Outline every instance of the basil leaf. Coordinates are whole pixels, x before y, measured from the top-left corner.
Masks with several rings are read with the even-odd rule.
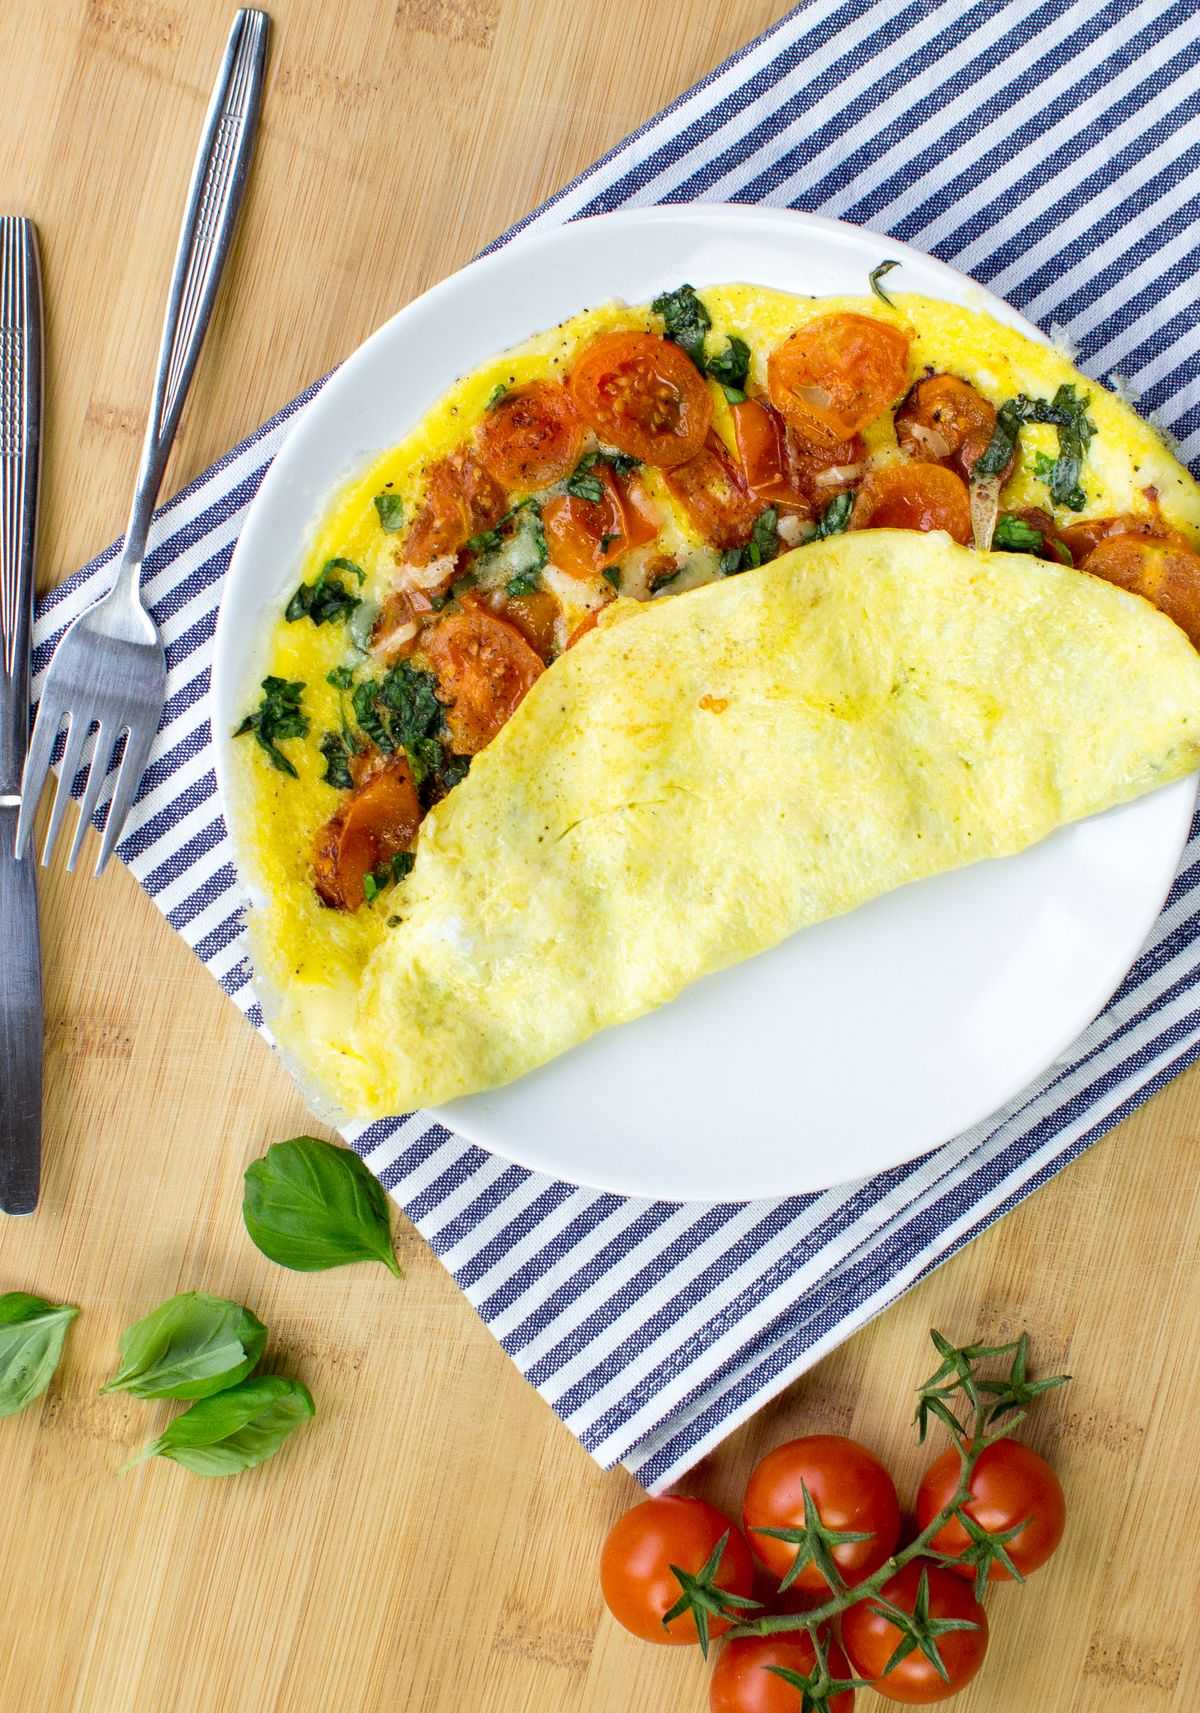
[[[690,284],[684,284],[672,292],[662,294],[655,298],[651,305],[652,312],[661,316],[665,324],[665,336],[681,347],[703,373],[704,366],[704,350],[705,334],[711,326],[711,318],[706,308]]]
[[[252,732],[276,769],[294,778],[299,777],[291,760],[278,748],[278,742],[286,738],[307,736],[310,722],[301,707],[301,697],[306,686],[304,681],[288,681],[271,674],[261,682],[263,694],[258,708],[246,717],[233,733],[235,737]]]
[[[123,1466],[122,1472],[153,1456],[161,1456],[205,1477],[236,1474],[260,1464],[275,1453],[291,1433],[315,1415],[315,1404],[303,1383],[275,1374],[245,1380],[228,1390],[201,1399],[167,1425],[166,1431]]]
[[[375,495],[373,502],[378,514],[382,529],[389,533],[399,531],[404,525],[404,502],[398,494],[385,492]]]
[[[720,556],[719,567],[722,575],[729,576],[760,566],[776,557],[779,551],[778,514],[775,508],[769,507],[759,513],[754,523],[750,540],[744,547],[727,550]]]
[[[251,1311],[227,1299],[199,1292],[188,1292],[167,1300],[143,1319],[126,1329],[119,1339],[122,1362],[116,1374],[100,1389],[102,1393],[124,1391],[141,1398],[199,1399],[232,1387],[249,1375],[261,1357],[268,1331]]]
[[[0,1418],[16,1414],[44,1392],[57,1369],[69,1324],[79,1311],[73,1306],[52,1304],[42,1298],[22,1292],[0,1294]]]
[[[1044,537],[1041,531],[1015,515],[1006,513],[999,517],[993,536],[993,546],[1005,550],[1038,553],[1044,545]]]
[[[275,1145],[246,1170],[243,1216],[251,1240],[270,1259],[295,1271],[315,1271],[363,1260],[379,1260],[399,1278],[402,1274],[393,1252],[387,1201],[382,1187],[354,1152],[312,1137],[304,1136]]]
[[[327,561],[312,584],[302,583],[293,594],[285,609],[284,618],[290,623],[308,617],[317,627],[329,622],[340,622],[350,617],[360,605],[360,598],[352,594],[334,572],[342,569],[356,576],[361,586],[365,579],[365,572],[353,560],[337,557]]]
[[[489,412],[495,409],[500,402],[507,396],[509,389],[505,383],[499,381],[494,387],[485,402],[484,409]]]
[[[520,597],[537,591],[540,586],[540,571],[535,569],[520,571],[510,578],[506,585],[506,594],[510,597]]]
[[[1020,394],[1001,405],[991,441],[972,469],[972,479],[1001,475],[1015,451],[1021,426],[1032,421],[1055,426],[1058,432],[1059,454],[1047,470],[1044,454],[1035,472],[1046,479],[1054,503],[1079,512],[1087,502],[1080,480],[1082,464],[1096,429],[1088,414],[1088,396],[1077,396],[1073,383],[1063,383],[1050,400]]]
[[[898,260],[886,259],[868,274],[871,290],[877,297],[891,308],[895,307],[892,299],[887,296],[880,283],[881,279],[888,273],[901,265]]]
[[[590,467],[580,465],[564,483],[567,493],[595,504],[602,502],[605,492],[604,484],[601,479],[589,473]]]
[[[354,785],[349,766],[351,747],[343,734],[331,731],[325,731],[318,746],[326,764],[322,777],[323,781],[338,789],[349,790]]]

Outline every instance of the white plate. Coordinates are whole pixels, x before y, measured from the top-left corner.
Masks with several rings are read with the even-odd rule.
[[[1101,1008],[1135,957],[1162,904],[1187,834],[1195,784],[1184,780],[1137,803],[1065,830],[1031,851],[906,888],[694,987],[658,1013],[609,1031],[505,1089],[457,1101],[437,1114],[458,1133],[492,1151],[564,1179],[633,1194],[675,1199],[739,1200],[819,1188],[891,1166],[930,1149],[999,1108],[1057,1056]],[[360,348],[318,395],[284,445],[250,510],[229,571],[216,639],[212,699],[218,781],[236,849],[239,827],[231,802],[230,735],[262,670],[270,623],[292,586],[312,527],[338,485],[409,430],[457,375],[583,307],[615,297],[638,303],[680,282],[749,281],[799,293],[862,292],[868,271],[887,254],[904,262],[889,284],[978,307],[1040,338],[1012,309],[945,265],[869,232],[793,211],[681,205],[605,216],[522,238],[444,282],[399,313]]]

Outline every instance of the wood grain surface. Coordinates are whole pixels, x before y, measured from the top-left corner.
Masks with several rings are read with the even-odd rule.
[[[82,1306],[59,1375],[41,1404],[0,1425],[0,1707],[7,1713],[542,1713],[699,1713],[708,1703],[699,1658],[634,1643],[601,1610],[594,1565],[604,1528],[637,1494],[623,1472],[601,1473],[516,1372],[414,1231],[398,1221],[405,1282],[365,1265],[314,1277],[281,1272],[252,1250],[238,1218],[242,1169],[268,1143],[312,1126],[284,1072],[117,864],[101,882],[51,871],[43,885],[47,1021],[46,1196],[37,1218],[0,1228],[0,1289],[27,1289]],[[926,1328],[993,1339],[1029,1325],[1042,1363],[1068,1364],[1077,1379],[1043,1408],[1032,1436],[1060,1467],[1072,1506],[1067,1544],[1031,1587],[994,1592],[992,1654],[962,1713],[1168,1713],[1200,1702],[1195,1625],[1200,1524],[1196,1503],[1200,1076],[1190,1073],[769,1407],[698,1470],[689,1488],[734,1506],[755,1457],[783,1438],[824,1427],[859,1435],[891,1460],[906,1496],[918,1472],[909,1389],[927,1367]],[[176,488],[372,330],[777,15],[776,0],[687,0],[633,7],[621,0],[278,0],[262,137],[240,236],[167,481]],[[0,208],[39,222],[46,278],[49,371],[41,579],[52,583],[117,534],[125,518],[187,172],[230,16],[228,0],[11,0],[0,8]],[[97,1395],[121,1328],[170,1293],[200,1287],[246,1300],[270,1324],[275,1365],[310,1384],[320,1414],[271,1465],[237,1480],[206,1482],[160,1462],[119,1480],[116,1465],[169,1417],[168,1407]]]

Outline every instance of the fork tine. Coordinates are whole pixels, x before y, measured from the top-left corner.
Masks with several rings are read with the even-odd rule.
[[[59,829],[71,796],[71,788],[78,770],[90,723],[86,717],[73,712],[69,714],[70,724],[60,770],[56,793],[41,857],[43,866],[49,865]]]
[[[24,765],[20,803],[13,855],[20,860],[31,837],[37,807],[49,769],[50,760],[63,712],[61,705],[51,706],[43,693]]]
[[[130,729],[123,758],[110,804],[99,855],[94,873],[97,877],[103,872],[108,860],[120,837],[132,803],[143,776],[154,733],[150,723],[144,723],[139,731]]]
[[[95,744],[88,777],[80,804],[75,831],[66,865],[67,872],[73,872],[83,843],[84,837],[93,816],[100,791],[106,778],[113,745],[110,726],[107,730],[102,722],[96,733]]]

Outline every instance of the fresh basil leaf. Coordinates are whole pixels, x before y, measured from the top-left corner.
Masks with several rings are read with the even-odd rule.
[[[301,697],[306,686],[303,681],[288,681],[271,674],[260,683],[263,693],[259,707],[245,718],[234,733],[235,737],[252,732],[276,769],[294,778],[299,777],[291,760],[277,747],[280,740],[307,736],[310,722],[301,709]]]
[[[349,765],[351,750],[346,738],[340,732],[326,731],[319,742],[319,749],[325,760],[325,768],[321,778],[335,789],[346,790],[353,788],[353,779]]]
[[[845,532],[848,527],[853,507],[854,497],[853,491],[845,490],[837,495],[826,508],[817,524],[817,532],[814,539],[822,539]]]
[[[353,682],[353,668],[348,666],[340,666],[332,669],[326,674],[326,682],[332,686],[341,690],[349,689]]]
[[[299,1271],[315,1271],[363,1260],[379,1260],[399,1278],[402,1273],[393,1253],[387,1200],[381,1186],[354,1152],[311,1137],[304,1136],[273,1146],[246,1170],[243,1215],[248,1233],[259,1250],[280,1265]]]
[[[1002,475],[1015,451],[1021,427],[1030,421],[1052,425],[1058,431],[1059,453],[1045,477],[1054,503],[1079,512],[1087,502],[1080,480],[1082,464],[1097,429],[1088,414],[1088,395],[1078,396],[1072,383],[1063,383],[1050,400],[1020,394],[1001,405],[991,441],[972,469],[972,479]],[[1044,462],[1036,471],[1040,476],[1045,470]]]
[[[726,350],[708,358],[705,365],[707,373],[720,382],[729,403],[737,403],[744,401],[750,361],[750,348],[746,341],[735,335],[728,335]]]
[[[621,584],[621,568],[615,564],[604,569],[602,573],[603,577],[609,582],[614,589],[619,591]]]
[[[288,1436],[315,1415],[315,1405],[307,1388],[298,1381],[277,1374],[248,1379],[229,1389],[198,1400],[169,1424],[165,1431],[122,1467],[122,1473],[151,1457],[160,1456],[202,1476],[233,1475],[258,1465],[278,1451]]]
[[[430,765],[436,765],[441,749],[440,734],[444,721],[444,706],[437,698],[433,675],[418,668],[407,661],[401,661],[378,680],[364,680],[355,685],[351,699],[355,719],[365,736],[384,754],[392,754],[402,747],[406,751],[418,785]]]
[[[410,851],[402,851],[394,854],[390,860],[364,876],[364,895],[369,902],[374,900],[385,888],[398,882],[407,876],[415,865],[415,854]]]
[[[587,455],[592,461],[599,461],[608,464],[617,478],[626,479],[641,467],[642,461],[635,456],[613,449],[603,447],[597,452]],[[586,460],[580,460],[582,465]]]
[[[536,570],[525,570],[517,573],[509,579],[506,585],[506,594],[510,597],[517,597],[527,595],[536,591],[540,585],[540,572]]]
[[[54,1305],[42,1298],[23,1292],[0,1293],[0,1418],[15,1414],[45,1392],[58,1366],[68,1328],[79,1309],[68,1305]]]
[[[745,569],[743,562],[742,550],[736,547],[722,552],[719,559],[719,568],[722,575],[727,576],[736,574]]]
[[[893,301],[882,288],[880,282],[887,273],[902,265],[898,260],[886,259],[868,274],[871,291],[890,308],[895,308]]]
[[[658,295],[651,304],[652,312],[663,317],[666,337],[681,347],[703,373],[704,367],[704,350],[705,334],[711,326],[711,316],[690,284],[683,284],[674,291]]]
[[[1038,450],[1034,455],[1032,463],[1032,473],[1035,479],[1048,482],[1053,475],[1057,460]]]
[[[494,387],[485,402],[484,409],[490,412],[507,396],[509,389],[505,383],[499,382]]]
[[[268,1331],[251,1311],[225,1298],[192,1291],[169,1299],[142,1320],[127,1328],[120,1338],[121,1364],[116,1374],[100,1389],[102,1393],[124,1391],[141,1398],[197,1399],[226,1390],[247,1377],[261,1358]]]
[[[403,527],[405,512],[403,500],[398,494],[384,491],[374,497],[373,503],[377,511],[382,529],[389,533],[397,532]]]
[[[754,523],[750,539],[744,547],[727,550],[720,556],[719,567],[723,575],[733,575],[766,563],[777,556],[779,549],[778,514],[775,508],[769,507],[759,513]]]

